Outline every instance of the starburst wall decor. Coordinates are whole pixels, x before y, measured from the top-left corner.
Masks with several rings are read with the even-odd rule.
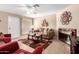
[[[61,16],[61,23],[64,25],[68,25],[72,19],[71,12],[69,11],[64,11],[64,12]]]

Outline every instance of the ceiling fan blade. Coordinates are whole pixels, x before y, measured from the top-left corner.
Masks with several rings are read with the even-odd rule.
[[[34,7],[41,7],[37,4],[36,4],[34,5],[32,6]]]
[[[32,6],[30,5],[26,5],[27,8],[32,8]]]

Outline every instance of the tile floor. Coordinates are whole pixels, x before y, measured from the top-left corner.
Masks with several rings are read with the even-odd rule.
[[[53,43],[48,46],[43,52],[43,54],[70,54],[70,46],[66,44],[59,40],[53,40]]]

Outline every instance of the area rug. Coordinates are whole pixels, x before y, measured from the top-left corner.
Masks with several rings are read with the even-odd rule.
[[[53,41],[53,40],[46,42],[39,42],[35,43],[34,41],[26,39],[20,39],[17,41],[21,41],[22,43],[27,45],[35,49],[38,45],[43,44],[44,45],[44,49],[46,49]]]

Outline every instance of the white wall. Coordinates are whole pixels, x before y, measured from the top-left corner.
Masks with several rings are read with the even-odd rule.
[[[57,20],[57,28],[73,28],[77,29],[77,34],[79,37],[79,5],[72,5],[60,11],[56,14]],[[71,22],[67,25],[62,25],[60,21],[61,17],[60,19],[62,13],[65,11],[70,11],[72,14],[71,13],[72,17],[72,21],[69,21]]]
[[[1,19],[0,26],[0,32],[7,33],[8,33],[8,19],[6,15],[7,14],[5,14],[1,12],[0,13],[0,21]]]
[[[41,17],[38,17],[34,19],[34,27],[37,28],[41,27],[43,20],[46,19],[47,23],[48,21],[49,27],[50,28],[56,29],[56,15],[54,14],[52,15],[45,16]]]

